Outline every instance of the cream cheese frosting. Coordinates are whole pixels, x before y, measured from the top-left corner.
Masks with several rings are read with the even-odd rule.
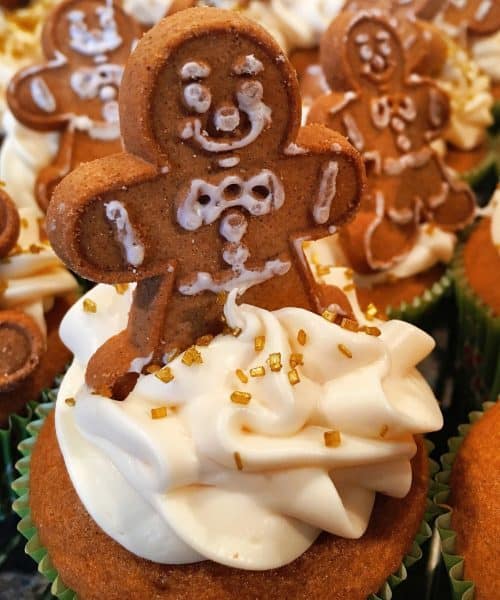
[[[427,224],[420,224],[416,241],[409,253],[402,258],[394,267],[369,275],[354,273],[354,281],[361,287],[366,287],[395,278],[402,279],[423,273],[439,263],[448,264],[452,259],[457,242],[457,236],[438,227]],[[307,244],[304,250],[308,259],[311,264],[326,267],[346,265],[350,264],[342,249],[338,234],[334,233],[330,236],[312,244]],[[312,269],[319,284],[324,281],[324,277],[316,274],[324,272],[324,269]]]
[[[482,73],[477,63],[455,42],[447,38],[448,53],[446,62],[441,73],[435,82],[449,95],[451,106],[450,122],[444,135],[445,140],[462,150],[470,150],[478,146],[483,140],[486,134],[486,130],[492,123],[493,119],[491,113],[494,100],[490,88],[491,84],[489,76]]]
[[[471,43],[471,53],[473,58],[478,65],[495,83],[500,82],[500,31],[493,35],[479,38]]]
[[[90,515],[105,532],[134,554],[159,563],[178,564],[209,560],[241,569],[264,570],[286,565],[307,550],[322,530],[349,538],[360,538],[368,525],[376,492],[404,498],[411,486],[411,459],[417,450],[412,435],[439,429],[443,419],[433,394],[415,366],[433,350],[433,339],[413,326],[399,321],[379,323],[380,337],[349,331],[305,310],[289,307],[272,313],[249,305],[236,305],[236,291],[230,295],[224,310],[229,327],[241,329],[240,336],[219,335],[206,347],[198,347],[203,363],[188,367],[179,356],[169,364],[169,378],[141,374],[136,387],[122,403],[92,393],[85,384],[85,368],[96,348],[125,327],[134,287],[121,294],[111,286],[99,285],[86,296],[98,307],[94,314],[83,311],[83,298],[69,312],[61,325],[61,337],[76,357],[61,386],[56,407],[56,434],[73,484]],[[333,269],[329,283],[338,285],[347,282],[345,269]],[[272,372],[265,359],[279,352],[282,369]],[[299,354],[302,365],[296,367],[300,382],[290,376],[290,359]],[[254,339],[264,335],[265,348],[257,353]],[[251,377],[251,370],[263,366],[267,373],[261,377]],[[166,418],[152,419],[154,411],[166,412]],[[299,341],[301,328],[308,335],[304,346]],[[365,318],[356,306],[358,319]]]

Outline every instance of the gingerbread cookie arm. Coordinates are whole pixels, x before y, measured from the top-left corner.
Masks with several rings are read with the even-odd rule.
[[[473,35],[482,36],[493,34],[500,29],[500,3],[496,0],[469,0],[465,3],[459,5],[451,0],[447,0],[443,13],[441,15],[444,21],[460,29],[466,27],[469,33]]]
[[[64,128],[72,116],[65,108],[61,98],[66,93],[69,85],[68,80],[70,76],[66,60],[62,54],[57,53],[54,59],[43,65],[28,67],[18,72],[9,84],[7,91],[7,100],[9,107],[16,119],[28,127],[42,131],[47,131]]]
[[[47,213],[47,233],[56,252],[69,267],[82,276],[96,282],[113,283],[137,281],[157,275],[165,270],[157,265],[148,265],[144,255],[145,249],[141,231],[137,230],[133,217],[122,202],[113,198],[133,188],[140,196],[143,185],[146,195],[148,183],[159,175],[153,166],[127,154],[119,154],[81,165],[61,182],[55,191]],[[136,211],[142,210],[142,206],[137,206]]]

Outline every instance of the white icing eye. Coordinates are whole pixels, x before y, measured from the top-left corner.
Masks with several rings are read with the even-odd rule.
[[[211,70],[210,66],[206,63],[202,61],[191,61],[184,64],[180,72],[181,79],[184,81],[207,78],[210,74]]]
[[[185,87],[184,92],[184,99],[187,106],[199,114],[206,113],[210,108],[212,99],[210,91],[207,87],[198,83],[192,83]]]
[[[370,61],[373,57],[373,51],[370,45],[366,44],[365,44],[361,46],[359,50],[359,54],[362,60],[365,61]]]
[[[379,50],[382,55],[386,57],[390,56],[391,52],[391,48],[390,44],[386,41],[385,41],[379,44]]]

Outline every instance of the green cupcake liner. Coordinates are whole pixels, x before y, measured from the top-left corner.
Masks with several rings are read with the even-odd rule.
[[[55,395],[52,393],[51,401],[37,406],[35,410],[36,418],[26,427],[30,437],[20,443],[19,449],[23,457],[15,465],[21,476],[11,485],[18,498],[14,503],[13,508],[21,519],[17,529],[28,541],[25,547],[25,551],[38,565],[38,571],[51,583],[51,593],[60,600],[77,600],[77,594],[64,584],[51,560],[47,550],[41,543],[35,526],[32,521],[29,503],[29,483],[31,454],[39,433],[47,417],[55,406]],[[372,594],[367,600],[391,600],[393,590],[408,578],[408,569],[423,557],[422,545],[432,537],[431,525],[438,514],[436,507],[432,500],[436,492],[435,475],[439,469],[438,464],[429,458],[429,489],[424,518],[416,535],[411,548],[406,555],[397,571],[390,576],[377,594]],[[429,456],[433,448],[432,443],[425,439],[426,448]]]
[[[452,266],[457,306],[457,334],[456,355],[458,371],[458,383],[457,388],[462,396],[467,399],[470,409],[479,409],[485,400],[497,397],[500,393],[500,317],[495,317],[490,309],[472,289],[468,283],[466,278],[463,255],[465,242],[458,246]]]
[[[464,579],[464,557],[457,554],[456,543],[456,534],[451,525],[453,510],[447,503],[451,492],[450,485],[451,471],[459,449],[472,426],[482,418],[486,412],[494,406],[493,401],[482,404],[482,410],[471,412],[469,416],[469,424],[459,425],[459,435],[450,439],[448,443],[449,452],[443,455],[441,459],[442,468],[435,476],[436,484],[434,502],[443,514],[439,515],[436,520],[436,527],[440,537],[442,557],[449,577],[453,600],[473,600],[475,587],[473,582]]]

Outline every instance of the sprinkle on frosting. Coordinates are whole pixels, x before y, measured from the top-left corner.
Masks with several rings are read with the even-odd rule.
[[[282,368],[281,353],[271,353],[267,361],[270,367],[271,371],[275,372],[279,372]]]
[[[239,452],[235,452],[233,455],[236,466],[239,471],[242,471],[243,469],[243,464],[240,453]]]
[[[210,334],[207,334],[197,339],[196,344],[198,346],[204,347],[208,347],[213,340],[214,336]]]
[[[300,345],[304,346],[307,342],[307,333],[302,329],[300,329],[297,336],[297,340]]]
[[[255,378],[264,377],[266,373],[265,368],[264,366],[259,366],[254,368],[250,369],[250,373],[251,377]]]
[[[291,368],[293,369],[297,367],[298,366],[303,366],[304,364],[304,359],[303,354],[299,353],[292,353],[290,356],[289,363]]]
[[[127,291],[129,287],[129,284],[128,284],[118,283],[120,284],[115,284],[114,287],[117,293],[121,295],[124,295]]]
[[[347,318],[342,318],[340,325],[343,329],[353,332],[358,332],[360,329],[359,324],[355,321],[351,319]]]
[[[246,375],[242,369],[237,369],[236,371],[236,375],[241,382],[245,384],[247,384],[249,380],[247,375]]]
[[[203,359],[201,354],[194,346],[186,350],[182,358],[182,363],[190,367],[196,364],[197,365],[203,364]]]
[[[353,355],[351,351],[343,344],[338,344],[338,350],[345,356],[350,359],[353,358]]]
[[[324,312],[323,310],[322,316],[324,319],[331,323],[334,323],[337,317],[337,314],[334,312],[329,310],[325,310]]]
[[[327,275],[331,272],[331,267],[327,265],[317,265],[316,268],[316,272],[318,277],[322,277]]]
[[[252,397],[250,393],[239,391],[234,391],[231,395],[231,399],[232,403],[242,405],[248,405],[251,400]]]
[[[372,321],[377,317],[378,311],[377,307],[372,303],[370,303],[367,308],[365,312],[365,316],[368,321]]]
[[[301,382],[300,377],[298,372],[295,368],[288,372],[288,378],[291,385],[294,386]]]
[[[156,378],[157,378],[164,383],[169,383],[174,380],[174,375],[172,372],[171,368],[168,366],[164,366],[164,367],[158,370],[154,373]]]
[[[65,404],[70,407],[74,407],[76,405],[76,401],[75,398],[71,397],[65,399]]]
[[[254,343],[255,351],[258,352],[262,351],[264,349],[266,340],[265,336],[256,336]]]
[[[167,417],[167,409],[166,405],[161,407],[151,409],[151,417],[153,420],[157,420],[162,419]]]
[[[383,425],[380,432],[380,437],[383,438],[386,436],[389,430],[389,429],[388,425]]]
[[[324,433],[324,443],[326,447],[331,448],[338,448],[341,444],[341,435],[339,431],[328,431]]]
[[[96,313],[97,311],[97,304],[92,300],[88,298],[86,298],[83,302],[83,308],[84,312],[91,313]]]

